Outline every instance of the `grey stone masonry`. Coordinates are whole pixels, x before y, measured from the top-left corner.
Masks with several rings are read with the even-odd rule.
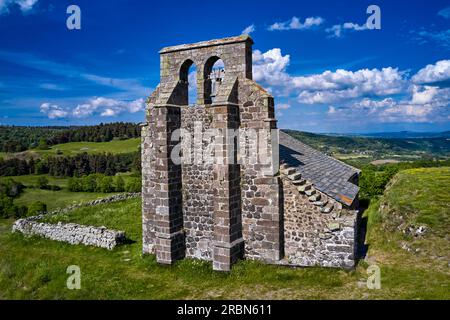
[[[211,261],[215,270],[229,271],[233,264],[241,258],[258,260],[273,264],[338,266],[347,267],[353,265],[352,247],[355,235],[355,212],[346,209],[357,206],[357,178],[349,182],[351,172],[357,177],[358,172],[312,149],[303,148],[307,154],[305,158],[311,166],[300,167],[298,145],[277,129],[274,98],[252,79],[252,39],[247,35],[163,48],[160,52],[160,83],[147,100],[146,119],[142,126],[142,203],[143,253],[155,254],[159,263],[170,264],[181,258],[188,257]],[[196,67],[197,101],[189,106],[188,95],[189,82],[188,71],[194,63]],[[213,90],[211,74],[214,64],[220,59],[224,62],[220,81],[216,82]],[[263,160],[253,157],[255,148]],[[204,161],[214,153],[214,162]],[[290,166],[279,166],[280,159]],[[280,147],[279,142],[282,138],[287,144]],[[345,219],[339,215],[343,212],[349,213]]]
[[[143,228],[143,253],[155,253],[160,263],[171,263],[185,256],[212,261],[215,270],[228,270],[236,260],[243,257],[271,262],[277,262],[282,256],[283,246],[281,241],[283,234],[280,228],[282,200],[279,193],[281,184],[277,176],[278,166],[272,130],[276,128],[273,97],[252,80],[252,39],[247,35],[165,48],[160,51],[160,83],[149,98],[145,122],[142,127],[142,142],[143,202],[142,206]],[[212,145],[223,154],[225,159],[240,160],[213,164],[182,161],[181,165],[171,163],[170,155],[174,148],[169,137],[177,129],[190,131],[182,135],[181,144],[184,148],[194,136],[195,122],[202,122],[201,134],[210,128],[222,131],[211,141],[204,140],[202,149],[195,149],[193,153],[205,151]],[[236,140],[229,136],[234,128],[242,132],[253,129],[262,131],[260,139],[267,148],[268,157],[273,160],[264,166],[248,160],[246,151],[241,146],[241,134]],[[210,74],[214,63],[220,59],[224,62],[225,69],[224,76],[212,102]],[[193,63],[197,68],[197,100],[194,106],[188,106],[188,70]],[[182,159],[194,159],[196,154],[183,154]]]
[[[77,208],[88,206],[92,206],[126,200],[127,199],[139,197],[141,193],[127,193],[123,194],[119,194],[104,198],[90,201],[85,203],[75,204],[62,209],[56,209],[55,211],[17,220],[12,227],[12,231],[21,233],[29,236],[33,235],[40,236],[53,240],[74,244],[81,244],[105,248],[110,250],[125,240],[125,232],[107,229],[106,227],[102,227],[86,226],[73,223],[60,223],[55,224],[40,222],[43,218],[51,216],[59,215],[67,213]]]

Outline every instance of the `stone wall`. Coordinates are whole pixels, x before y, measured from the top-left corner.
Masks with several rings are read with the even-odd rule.
[[[356,244],[356,235],[358,215],[357,211],[344,209],[337,201],[316,190],[314,194],[310,196],[299,191],[299,186],[294,184],[288,175],[282,175],[282,179],[284,199],[284,232],[285,260],[281,262],[292,266],[314,266],[352,268],[355,264]],[[323,209],[332,208],[331,212]]]
[[[214,196],[212,168],[212,164],[207,164],[203,163],[202,156],[209,146],[211,141],[204,135],[205,131],[209,129],[211,124],[212,116],[209,108],[194,106],[189,107],[185,106],[181,108],[181,129],[185,130],[182,136],[182,150],[191,150],[187,144],[194,144],[194,137],[204,137],[200,144],[202,149],[193,149],[191,154],[183,154],[182,175],[183,191],[183,219],[186,241],[186,256],[196,258],[207,260],[212,260],[212,246],[214,227],[213,215],[214,209]]]
[[[123,242],[125,238],[125,233],[122,231],[109,230],[104,227],[97,227],[87,226],[71,223],[64,224],[60,222],[56,224],[43,223],[25,219],[19,219],[13,226],[13,232],[19,232],[25,235],[35,235],[54,240],[68,243],[73,245],[80,244],[94,246],[104,248],[111,250],[117,245]]]
[[[128,193],[124,194],[119,194],[109,197],[95,200],[84,203],[76,204],[44,214],[17,220],[12,227],[12,232],[19,232],[25,235],[35,235],[44,237],[53,240],[74,244],[82,244],[105,248],[110,250],[125,240],[125,232],[122,231],[110,230],[104,227],[100,227],[86,226],[73,223],[69,223],[65,224],[60,222],[56,224],[38,222],[42,219],[46,217],[67,213],[77,208],[88,206],[92,206],[120,201],[132,198],[140,197],[140,193]]]

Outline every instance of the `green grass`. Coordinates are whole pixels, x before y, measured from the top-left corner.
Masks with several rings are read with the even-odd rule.
[[[239,261],[229,273],[214,272],[210,262],[186,259],[170,267],[157,264],[153,255],[141,256],[141,200],[135,199],[92,207],[80,208],[64,215],[48,218],[52,221],[75,222],[124,230],[131,241],[112,250],[83,246],[75,246],[35,237],[28,238],[10,232],[12,220],[0,220],[0,299],[246,299],[450,299],[450,274],[447,255],[444,259],[435,259],[426,250],[444,246],[448,247],[448,240],[432,232],[422,240],[404,238],[400,232],[385,230],[386,214],[380,207],[394,201],[389,194],[408,191],[413,204],[419,193],[414,191],[437,177],[447,177],[420,191],[447,193],[448,179],[444,168],[442,172],[435,169],[401,171],[384,196],[372,202],[366,213],[369,220],[369,253],[366,261],[362,261],[354,271],[324,268],[292,268],[267,265],[252,261]],[[366,267],[374,262],[381,267],[381,290],[370,290],[365,287]],[[78,265],[81,269],[81,290],[67,290],[66,285],[68,265]],[[408,252],[400,248],[401,240],[425,249],[424,255]],[[408,217],[420,217],[426,205],[414,205],[415,214]],[[430,201],[436,201],[434,212],[446,207],[439,203],[443,199],[430,197]],[[410,187],[403,191],[403,179],[410,179]],[[406,206],[400,206],[401,210],[411,210]]]
[[[47,206],[47,210],[51,211],[57,208],[61,208],[77,203],[84,202],[97,199],[106,197],[115,193],[109,193],[83,192],[71,192],[63,189],[59,191],[43,190],[34,188],[32,189],[26,189],[20,197],[15,199],[14,202],[15,204],[28,206],[32,203],[36,201],[44,202]]]
[[[400,172],[393,180],[389,188],[389,192],[385,194],[384,201],[388,206],[389,211],[385,213],[387,219],[393,215],[401,216],[403,221],[406,220],[412,224],[424,224],[431,228],[433,232],[441,236],[450,235],[450,168],[446,167],[440,168],[423,168],[407,170]]]
[[[80,153],[86,152],[91,154],[107,152],[110,153],[128,153],[137,151],[140,144],[140,138],[131,138],[133,139],[119,140],[113,140],[109,142],[74,142],[62,144],[52,146],[47,150],[43,150],[33,149],[29,152],[34,152],[42,156],[45,155],[57,155],[57,151],[62,152],[63,155],[74,155]]]
[[[10,178],[25,185],[26,187],[20,196],[14,200],[15,204],[28,206],[35,201],[40,201],[47,204],[47,210],[51,211],[57,208],[61,208],[75,203],[84,202],[100,198],[103,198],[114,193],[80,192],[72,192],[67,189],[69,178],[65,177],[61,178],[55,177],[45,174],[41,175],[29,175],[5,177],[0,177],[0,180]],[[44,190],[36,188],[38,177],[45,177],[49,180],[49,185],[56,185],[62,189],[57,191],[49,190]],[[120,173],[125,182],[132,178],[130,173]]]
[[[38,175],[26,175],[16,176],[0,177],[0,179],[7,179],[11,178],[15,181],[22,183],[24,185],[29,188],[35,187],[37,184],[37,182],[40,177],[44,177],[49,181],[49,185],[56,185],[62,188],[66,188],[68,183],[69,178],[65,177],[60,178],[58,177],[54,177],[47,174],[42,174]]]

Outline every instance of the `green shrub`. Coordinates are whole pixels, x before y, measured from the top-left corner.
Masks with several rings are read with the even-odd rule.
[[[28,208],[28,216],[33,216],[39,214],[41,214],[47,211],[47,205],[44,203],[40,201],[36,201],[32,203],[31,204]]]
[[[116,176],[115,179],[115,191],[117,192],[121,192],[125,191],[125,184],[124,179],[120,176]]]
[[[8,218],[12,217],[19,218],[24,217],[27,215],[28,209],[26,206],[18,206],[13,203],[13,198],[5,195],[0,195],[0,218]]]
[[[139,178],[133,178],[128,180],[125,187],[125,191],[130,192],[141,192],[141,187],[142,189],[141,183],[141,179]]]
[[[37,187],[40,189],[49,189],[49,184],[48,186],[49,181],[46,177],[42,176],[43,177],[39,177],[37,181]]]
[[[107,193],[114,192],[113,178],[109,176],[105,176],[100,179],[98,184],[97,187],[98,188],[100,192]]]

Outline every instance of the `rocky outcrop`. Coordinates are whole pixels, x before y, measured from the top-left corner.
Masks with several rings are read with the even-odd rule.
[[[119,194],[109,197],[95,200],[84,203],[76,204],[44,214],[17,220],[12,227],[12,232],[19,232],[25,235],[35,235],[54,240],[74,244],[81,244],[105,248],[111,250],[117,245],[123,243],[126,238],[124,231],[109,230],[105,227],[86,226],[73,223],[61,223],[53,224],[38,221],[46,217],[67,213],[77,208],[88,206],[92,206],[120,201],[129,199],[139,197],[141,193],[127,193],[123,194]]]

